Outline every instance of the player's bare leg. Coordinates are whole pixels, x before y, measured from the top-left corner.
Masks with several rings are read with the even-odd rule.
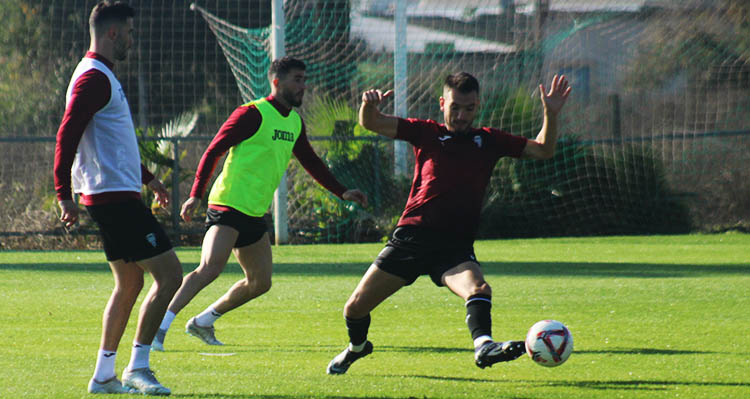
[[[143,286],[143,270],[133,263],[129,263],[120,260],[109,263],[114,279],[115,286],[104,310],[102,320],[102,335],[94,374],[89,383],[88,389],[89,393],[129,393],[129,389],[123,387],[120,381],[116,378],[115,367],[116,353],[122,336],[127,325],[132,309]]]
[[[466,301],[467,315],[466,320],[474,341],[475,351],[475,362],[478,367],[483,368],[490,366],[494,363],[513,360],[521,356],[525,351],[523,341],[494,342],[491,335],[491,288],[486,282],[479,266],[476,262],[469,261],[460,264],[450,269],[443,274],[442,281],[451,291]]]
[[[348,318],[357,319],[367,316],[373,310],[381,303],[396,292],[405,285],[406,281],[402,278],[386,272],[374,265],[371,265],[348,300],[344,308],[344,316]]]
[[[134,263],[130,263],[120,260],[112,262],[108,262],[113,273],[115,286],[104,311],[102,323],[102,335],[100,348],[109,351],[116,351],[128,322],[130,315],[139,294],[143,287],[144,281],[144,271]]]
[[[149,361],[150,346],[169,303],[181,284],[182,267],[173,249],[159,255],[137,262],[138,266],[151,274],[154,281],[140,308],[138,323],[130,362],[123,372],[122,381],[123,386],[148,395],[169,395],[171,391],[159,383],[150,368]]]
[[[266,232],[257,242],[238,248],[234,248],[234,254],[243,270],[245,278],[237,282],[220,298],[201,314],[189,320],[186,326],[186,331],[210,345],[223,345],[216,338],[213,323],[220,316],[267,292],[271,287],[272,263],[272,254],[268,235]]]
[[[402,278],[383,271],[375,265],[371,265],[348,300],[344,308],[344,314],[350,339],[350,345],[329,363],[327,370],[327,374],[344,374],[353,362],[372,353],[373,349],[372,343],[367,340],[367,334],[370,322],[370,312],[386,299],[405,285],[406,281]]]
[[[465,300],[467,300],[472,296],[479,294],[491,296],[492,292],[491,288],[486,282],[482,272],[478,264],[474,262],[464,262],[450,269],[443,274],[442,279],[443,284],[451,290],[455,294]]]
[[[234,254],[243,270],[245,278],[236,282],[229,290],[229,291],[213,304],[213,308],[218,312],[223,314],[236,308],[269,291],[272,284],[272,253],[268,233],[266,233],[256,242],[243,247],[234,249]]]
[[[207,231],[203,240],[201,252],[201,260],[199,266],[193,271],[184,276],[181,286],[170,303],[168,309],[152,343],[152,350],[159,351],[165,351],[164,344],[167,332],[177,314],[204,288],[217,278],[224,269],[232,252],[232,248],[239,234],[238,230],[225,225],[213,225]]]
[[[233,246],[239,234],[237,230],[232,227],[224,225],[213,225],[207,231],[204,238],[201,251],[201,261],[198,267],[193,271],[184,276],[181,287],[175,295],[169,306],[168,310],[176,314],[180,312],[200,291],[216,279],[224,269],[232,252]]]
[[[170,302],[182,284],[182,266],[173,249],[156,256],[136,263],[150,273],[154,281],[140,308],[138,324],[135,337],[138,342],[151,344],[159,325]]]

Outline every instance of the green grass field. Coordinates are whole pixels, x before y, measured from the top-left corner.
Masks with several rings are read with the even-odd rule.
[[[262,399],[313,398],[330,399],[367,398],[750,398],[750,234],[546,239],[479,241],[475,248],[494,293],[493,319],[495,339],[521,339],[532,324],[547,317],[565,322],[575,337],[575,351],[566,364],[549,369],[535,365],[528,357],[482,370],[475,366],[462,301],[444,288],[436,288],[426,276],[400,291],[375,310],[369,337],[376,347],[372,356],[355,363],[345,376],[326,376],[325,365],[348,343],[341,308],[369,264],[381,248],[381,244],[294,246],[274,248],[274,285],[269,293],[225,316],[217,322],[217,336],[228,345],[210,348],[182,332],[185,322],[224,292],[242,273],[233,259],[224,274],[197,297],[177,318],[165,342],[168,352],[151,354],[151,363],[161,381],[179,398]],[[100,333],[101,314],[112,288],[112,278],[101,251],[0,252],[0,398],[87,398],[86,385],[93,372]],[[128,362],[135,323],[135,311],[120,347],[117,363],[118,374]],[[198,248],[182,248],[177,251],[186,271],[195,267],[199,258]]]

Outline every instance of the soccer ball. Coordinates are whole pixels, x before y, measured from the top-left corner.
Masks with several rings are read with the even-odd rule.
[[[552,320],[542,320],[533,325],[528,332],[526,338],[525,343],[526,351],[533,361],[542,366],[549,367],[555,367],[564,363],[569,357],[573,350],[573,338],[570,332],[564,324],[558,321]]]

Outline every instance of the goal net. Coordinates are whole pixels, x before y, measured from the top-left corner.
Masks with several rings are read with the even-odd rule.
[[[312,145],[344,185],[365,190],[372,204],[366,210],[339,200],[315,183],[294,160],[289,164],[286,201],[290,242],[345,242],[382,240],[394,226],[406,202],[414,163],[412,149],[366,131],[356,124],[362,91],[375,88],[397,92],[382,108],[395,115],[444,121],[438,103],[444,76],[462,70],[477,76],[481,85],[481,108],[475,123],[533,138],[541,128],[542,112],[537,85],[548,84],[554,74],[566,74],[574,90],[559,120],[560,139],[555,157],[547,161],[501,159],[493,172],[481,217],[480,238],[578,235],[673,233],[692,231],[750,230],[750,42],[750,2],[741,0],[285,0],[283,6],[286,54],[304,60],[308,67],[308,89],[301,109]],[[196,0],[193,11],[185,0],[128,0],[136,8],[134,44],[126,60],[117,63],[115,72],[122,85],[146,150],[140,155],[170,189],[174,206],[156,213],[177,243],[198,245],[203,231],[201,216],[187,224],[179,219],[179,205],[186,199],[198,161],[218,129],[237,105],[270,93],[266,76],[271,57],[272,0]],[[88,15],[98,0],[2,0],[0,8],[0,50],[0,152],[0,248],[65,247],[75,239],[88,245],[97,227],[85,216],[69,235],[61,226],[52,176],[56,132],[64,110],[66,88],[74,67],[89,47]],[[163,134],[180,121],[180,115],[198,115],[184,120],[193,129],[189,136]],[[146,202],[153,194],[143,189]]]
[[[317,148],[345,185],[363,188],[374,201],[372,210],[354,209],[313,188],[309,177],[293,166],[290,171],[289,196],[290,227],[299,235],[332,242],[352,238],[352,229],[384,231],[391,227],[406,200],[411,166],[401,175],[396,160],[399,149],[356,126],[356,113],[362,91],[371,88],[390,89],[403,84],[401,111],[392,103],[385,104],[385,112],[442,121],[438,103],[444,77],[451,72],[466,70],[480,79],[482,108],[475,124],[495,127],[533,139],[542,124],[538,83],[548,84],[554,74],[566,74],[574,90],[560,120],[561,137],[555,158],[544,162],[504,159],[497,163],[482,216],[482,237],[513,236],[660,233],[684,233],[699,226],[747,223],[750,174],[745,166],[750,135],[750,50],[748,5],[740,1],[687,1],[681,2],[597,0],[520,0],[410,1],[346,0],[288,1],[284,2],[286,53],[307,62],[308,93],[301,111]],[[270,57],[270,11],[247,27],[230,24],[199,5],[194,8],[207,21],[229,63],[244,99],[263,97],[269,92],[266,74]],[[399,56],[406,62],[399,74]]]

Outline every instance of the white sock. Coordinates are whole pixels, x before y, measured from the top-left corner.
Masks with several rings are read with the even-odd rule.
[[[202,327],[207,327],[212,326],[217,319],[223,315],[215,311],[213,307],[209,307],[201,313],[195,317],[195,323]]]
[[[115,376],[115,366],[116,352],[103,350],[100,349],[98,352],[96,364],[93,379],[99,382],[104,382],[110,379]]]
[[[488,341],[492,341],[492,337],[491,337],[487,335],[481,335],[483,336],[477,337],[474,341],[474,343],[475,349],[480,347],[483,344]]]
[[[165,331],[169,329],[176,316],[176,314],[168,310],[166,312],[164,317],[159,328],[160,329]]]
[[[145,345],[134,341],[132,350],[131,355],[130,362],[127,368],[128,370],[132,370],[149,367],[149,358],[151,345]]]
[[[349,346],[349,350],[353,352],[361,352],[364,348],[366,344],[367,341],[366,341],[359,345],[354,345],[350,342]]]

